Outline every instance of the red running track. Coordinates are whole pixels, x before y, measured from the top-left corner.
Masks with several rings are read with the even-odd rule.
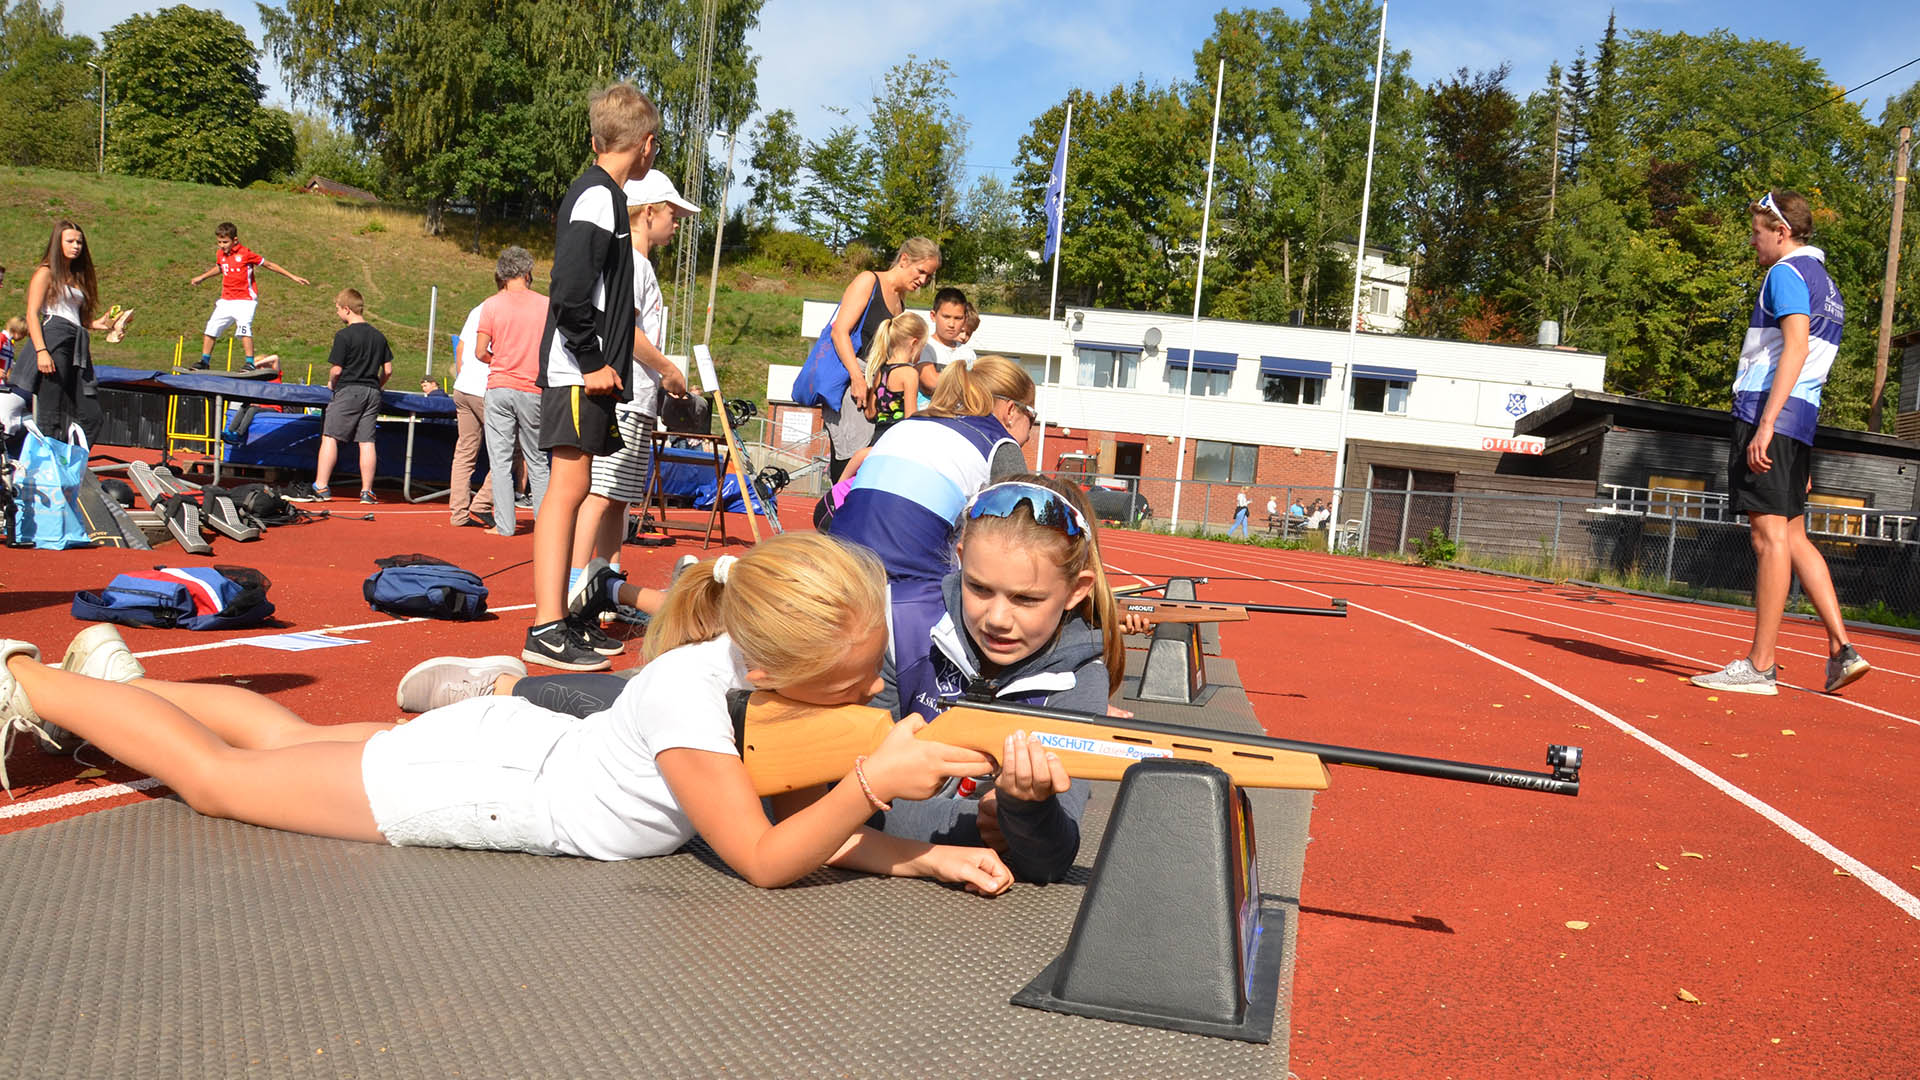
[[[1294,604],[1350,599],[1347,621],[1264,616],[1222,627],[1222,651],[1236,661],[1264,725],[1278,735],[1541,770],[1548,742],[1584,746],[1583,793],[1575,800],[1340,768],[1316,805],[1304,882],[1293,1012],[1293,1069],[1299,1077],[1723,1077],[1780,1076],[1911,1077],[1917,1035],[1916,951],[1920,943],[1920,844],[1907,777],[1920,762],[1920,642],[1903,634],[1859,633],[1855,643],[1880,669],[1837,697],[1788,689],[1776,698],[1707,694],[1684,681],[1745,651],[1749,613],[1401,564],[1110,532],[1103,547],[1111,575],[1209,574],[1201,599]],[[1817,686],[1824,670],[1824,634],[1792,622],[1786,632],[1788,678]]]
[[[1105,556],[1114,572],[1257,577],[1202,586],[1201,598],[1308,605],[1343,596],[1353,603],[1346,621],[1259,616],[1221,631],[1267,729],[1305,739],[1541,769],[1548,742],[1584,746],[1583,793],[1577,800],[1340,768],[1315,806],[1293,999],[1293,1072],[1302,1077],[1908,1077],[1917,1037],[1920,847],[1906,779],[1920,757],[1920,641],[1862,633],[1857,642],[1879,670],[1836,699],[1804,692],[1719,700],[1680,681],[1740,653],[1747,637],[1746,613],[1334,556],[1108,532]],[[274,530],[258,545],[217,544],[216,558],[267,571],[285,631],[330,628],[369,644],[295,654],[235,644],[250,635],[126,630],[154,677],[247,684],[319,723],[392,716],[398,674],[429,654],[518,653],[530,613],[530,539],[446,527],[444,506],[387,504],[368,522],[339,519]],[[193,561],[170,547],[157,553],[0,551],[0,631],[58,651],[80,626],[66,611],[74,590],[99,587],[121,569]],[[442,554],[488,577],[496,619],[471,624],[395,621],[368,611],[358,589],[376,557],[413,550]],[[0,832],[158,794],[139,775],[107,761],[103,776],[19,742],[10,763],[17,799],[0,803]],[[1784,659],[1790,680],[1817,684],[1822,666],[1819,631],[1789,622]],[[673,559],[699,543],[626,551],[636,581],[663,582]],[[729,521],[737,551],[746,521]]]

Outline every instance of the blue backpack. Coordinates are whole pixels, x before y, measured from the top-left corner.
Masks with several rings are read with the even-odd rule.
[[[459,620],[477,619],[485,614],[489,591],[477,574],[430,556],[416,554],[393,556],[375,561],[382,568],[367,578],[363,585],[363,596],[374,610],[397,615]]]
[[[266,594],[271,582],[255,569],[230,566],[194,567],[164,567],[118,574],[104,591],[76,593],[71,610],[74,617],[90,622],[103,621],[132,626],[208,630],[234,629],[260,625],[276,611]]]

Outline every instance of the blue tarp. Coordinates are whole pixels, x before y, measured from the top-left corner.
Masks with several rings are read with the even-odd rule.
[[[158,375],[156,382],[172,390],[225,398],[229,401],[303,407],[323,407],[332,401],[332,392],[328,387],[241,379],[223,375],[183,373]],[[452,396],[440,394],[403,393],[389,390],[382,393],[382,407],[389,412],[427,417],[439,416],[452,417],[456,411]]]
[[[715,496],[716,482],[713,476],[717,460],[723,460],[725,456],[701,450],[670,448],[657,454],[656,466],[659,470],[661,488],[667,495],[689,497],[698,509],[711,509]],[[725,512],[746,512],[746,506],[740,495],[737,477],[729,470],[719,486]],[[757,491],[755,497],[756,511],[764,514]]]

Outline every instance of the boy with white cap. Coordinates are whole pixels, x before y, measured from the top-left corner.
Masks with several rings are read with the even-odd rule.
[[[664,354],[666,307],[649,251],[671,242],[681,220],[696,215],[700,208],[683,198],[669,177],[655,168],[624,184],[634,261],[635,332],[633,337],[632,400],[618,405],[614,413],[624,447],[592,461],[592,481],[575,526],[569,582],[569,610],[613,610],[621,581],[620,552],[625,539],[628,505],[644,502],[652,466],[651,436],[657,425],[657,393],[662,391],[679,399],[689,394],[686,377]],[[589,619],[584,622],[591,645],[605,656],[618,653],[623,646]]]

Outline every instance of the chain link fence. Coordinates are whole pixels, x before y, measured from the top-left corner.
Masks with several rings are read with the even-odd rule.
[[[1676,489],[1608,487],[1595,496],[1582,497],[1408,488],[1379,489],[1183,481],[1179,486],[1179,531],[1221,535],[1234,529],[1238,493],[1245,489],[1249,505],[1248,536],[1355,554],[1416,556],[1430,540],[1442,540],[1456,562],[1542,577],[1603,580],[1607,584],[1745,601],[1752,595],[1755,572],[1750,530],[1721,495]],[[1920,514],[1812,503],[1806,518],[1809,535],[1828,563],[1840,601],[1850,607],[1920,618]],[[1175,483],[1163,478],[1061,474],[1087,488],[1097,516],[1108,521],[1164,531],[1172,525]]]

